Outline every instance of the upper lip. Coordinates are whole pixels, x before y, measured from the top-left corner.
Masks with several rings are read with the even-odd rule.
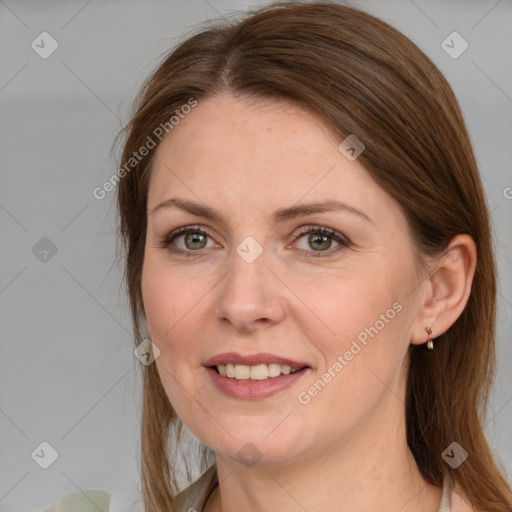
[[[306,363],[297,361],[287,358],[268,353],[263,353],[243,355],[233,352],[217,354],[204,362],[204,366],[211,367],[221,364],[233,364],[253,366],[261,364],[266,364],[275,363],[283,365],[288,365],[294,369],[298,369],[310,366]]]

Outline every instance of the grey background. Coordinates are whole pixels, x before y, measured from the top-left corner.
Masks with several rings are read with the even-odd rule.
[[[140,365],[133,352],[126,296],[120,291],[120,270],[113,267],[116,241],[112,192],[104,200],[96,200],[91,193],[116,171],[116,162],[109,153],[116,131],[128,120],[128,110],[136,90],[161,57],[197,22],[268,2],[226,1],[40,1],[0,0],[0,155],[1,159],[0,218],[2,233],[0,268],[0,508],[2,512],[39,509],[68,492],[79,489],[102,488],[113,492],[112,512],[124,510],[140,489],[138,480]],[[511,335],[512,281],[511,262],[512,174],[510,170],[512,130],[512,2],[508,0],[448,1],[392,0],[352,2],[396,26],[424,50],[447,76],[461,104],[477,154],[496,231],[496,247],[500,276],[498,339],[499,368],[486,430],[491,442],[510,475],[512,471],[512,352]],[[44,440],[57,450],[59,458],[45,471],[35,463],[30,454]],[[60,46],[48,59],[42,59],[30,46],[42,31],[48,31]],[[470,46],[458,59],[451,58],[440,45],[452,31],[459,32]],[[32,248],[45,236],[58,251],[37,257]]]

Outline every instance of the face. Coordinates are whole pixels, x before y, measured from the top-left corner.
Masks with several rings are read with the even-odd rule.
[[[418,308],[418,278],[413,245],[404,215],[395,200],[375,183],[358,159],[350,161],[337,149],[341,141],[316,117],[291,104],[219,96],[203,100],[169,133],[158,148],[149,186],[147,235],[142,280],[143,299],[151,340],[161,351],[156,363],[163,386],[174,409],[189,429],[218,454],[243,462],[248,458],[263,464],[285,464],[330,452],[333,446],[344,446],[371,425],[381,427],[404,408],[397,396],[403,395],[408,346]]]

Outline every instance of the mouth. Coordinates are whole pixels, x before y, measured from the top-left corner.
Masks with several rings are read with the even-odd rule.
[[[204,362],[204,366],[213,370],[220,376],[239,381],[246,380],[260,381],[265,380],[272,379],[297,373],[311,367],[305,362],[301,362],[284,357],[269,353],[247,354],[242,354],[234,352],[230,352],[216,355]]]
[[[207,372],[217,390],[226,396],[237,399],[248,400],[256,400],[265,399],[298,385],[312,370],[309,366],[300,367],[275,363],[262,363],[255,365],[248,365],[229,363],[220,363],[216,365],[206,367]]]
[[[306,365],[299,367],[292,367],[291,365],[276,363],[248,365],[228,363],[226,364],[222,364],[214,365],[210,367],[223,377],[239,381],[245,381],[250,380],[255,381],[259,381],[276,378],[282,375],[288,375],[303,371],[310,367]]]
[[[217,355],[202,363],[218,391],[231,398],[246,400],[256,400],[268,398],[296,385],[315,369],[307,362],[301,362],[270,353],[244,354],[230,352]]]

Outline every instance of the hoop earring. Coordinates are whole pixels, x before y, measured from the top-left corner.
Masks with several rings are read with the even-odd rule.
[[[425,330],[428,336],[428,339],[426,343],[427,349],[432,350],[434,349],[434,345],[433,341],[430,337],[432,333],[432,329],[431,326],[429,326],[425,328]]]

